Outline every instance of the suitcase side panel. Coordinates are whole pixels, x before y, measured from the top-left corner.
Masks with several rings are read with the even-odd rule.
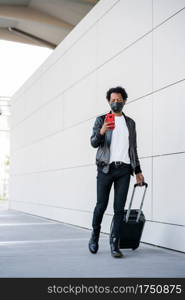
[[[142,211],[139,219],[137,223],[136,221],[138,210],[132,210],[130,211],[130,215],[129,220],[130,221],[126,222],[126,216],[127,210],[124,211],[124,217],[121,226],[120,230],[120,234],[119,247],[122,249],[130,248],[135,249],[139,246],[145,222],[145,217]],[[111,228],[111,232],[113,227],[114,218],[112,219]]]

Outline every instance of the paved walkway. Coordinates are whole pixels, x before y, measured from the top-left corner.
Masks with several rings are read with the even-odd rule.
[[[139,248],[134,251],[129,249],[121,249],[126,257],[119,259],[113,258],[110,254],[108,234],[101,233],[100,239],[99,250],[97,254],[91,254],[88,249],[88,242],[91,231],[89,230],[74,226],[13,210],[9,210],[4,207],[0,211],[0,277],[83,277],[164,277],[185,277],[185,254],[178,252],[141,243]]]

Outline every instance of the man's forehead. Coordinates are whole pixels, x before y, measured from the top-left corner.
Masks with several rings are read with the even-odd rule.
[[[121,93],[111,93],[111,98],[122,98],[122,97]]]

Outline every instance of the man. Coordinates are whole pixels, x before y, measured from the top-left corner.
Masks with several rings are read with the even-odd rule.
[[[94,124],[92,134],[90,138],[91,145],[95,148],[98,148],[96,156],[97,174],[97,202],[94,210],[92,224],[93,229],[88,246],[91,253],[97,253],[99,246],[98,244],[102,219],[108,204],[109,196],[112,184],[114,181],[114,220],[112,232],[110,235],[110,243],[111,255],[116,258],[119,258],[124,256],[119,247],[119,240],[120,228],[124,213],[124,208],[128,192],[130,181],[130,177],[135,173],[137,183],[141,185],[144,181],[144,176],[143,176],[138,157],[137,150],[136,126],[134,120],[127,116],[122,111],[123,107],[125,104],[128,96],[124,88],[118,86],[107,91],[106,97],[111,108],[109,112],[115,115],[115,128],[111,130],[112,122],[107,122],[105,119],[106,114],[97,117]]]

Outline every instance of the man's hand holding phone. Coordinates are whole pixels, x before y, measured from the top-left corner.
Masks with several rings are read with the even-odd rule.
[[[105,134],[107,130],[113,130],[115,126],[115,122],[114,115],[112,114],[107,114],[106,118],[105,119],[102,127],[100,131],[100,134],[104,135]],[[112,116],[109,116],[110,115]]]

